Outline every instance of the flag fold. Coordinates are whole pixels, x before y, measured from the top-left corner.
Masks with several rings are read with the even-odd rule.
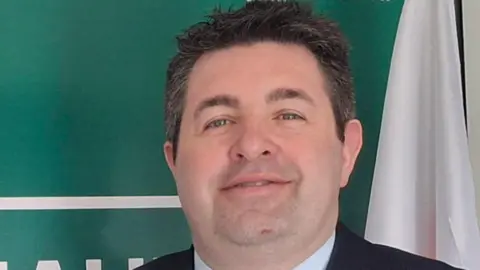
[[[365,238],[370,241],[396,247],[420,255],[439,260],[464,269],[480,270],[480,236],[475,207],[475,190],[469,156],[463,104],[460,60],[457,36],[454,0],[405,0],[397,32],[387,87],[369,208],[367,218]]]

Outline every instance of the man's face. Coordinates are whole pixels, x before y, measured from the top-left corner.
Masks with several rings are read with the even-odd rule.
[[[351,121],[346,126],[344,144],[337,137],[332,107],[328,97],[327,82],[319,68],[317,60],[309,51],[301,46],[265,42],[252,45],[238,46],[203,55],[195,65],[189,77],[176,161],[173,161],[172,146],[168,141],[165,145],[165,154],[175,179],[183,209],[191,226],[194,239],[205,241],[226,241],[244,246],[263,244],[300,233],[313,235],[335,223],[337,218],[339,189],[346,185],[361,145],[361,127],[358,121]]]

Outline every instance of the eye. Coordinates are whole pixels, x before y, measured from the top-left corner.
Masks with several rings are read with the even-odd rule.
[[[217,119],[210,122],[205,126],[205,130],[213,128],[216,128],[224,126],[232,122],[231,120],[227,119]]]
[[[276,117],[280,120],[305,120],[305,118],[296,113],[283,113]]]

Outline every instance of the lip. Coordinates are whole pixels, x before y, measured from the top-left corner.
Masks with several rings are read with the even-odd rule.
[[[248,183],[263,181],[268,181],[273,183],[274,184],[283,184],[290,183],[291,181],[272,174],[248,174],[250,175],[245,175],[237,177],[233,179],[220,188],[222,189],[220,190],[228,190],[234,188],[238,185]]]

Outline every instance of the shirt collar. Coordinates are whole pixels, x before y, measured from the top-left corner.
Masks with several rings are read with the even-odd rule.
[[[294,268],[294,270],[325,270],[332,252],[335,240],[335,231],[322,247],[321,247],[313,254],[299,265]],[[194,249],[194,260],[195,270],[211,270],[200,257]]]
[[[211,268],[207,266],[203,260],[200,257],[195,249],[194,250],[194,269],[197,270],[211,270]]]
[[[335,231],[332,235],[322,247],[321,247],[313,254],[299,265],[298,266],[293,269],[295,270],[322,270],[326,269],[326,267],[330,258],[330,256],[332,252],[335,240]]]

